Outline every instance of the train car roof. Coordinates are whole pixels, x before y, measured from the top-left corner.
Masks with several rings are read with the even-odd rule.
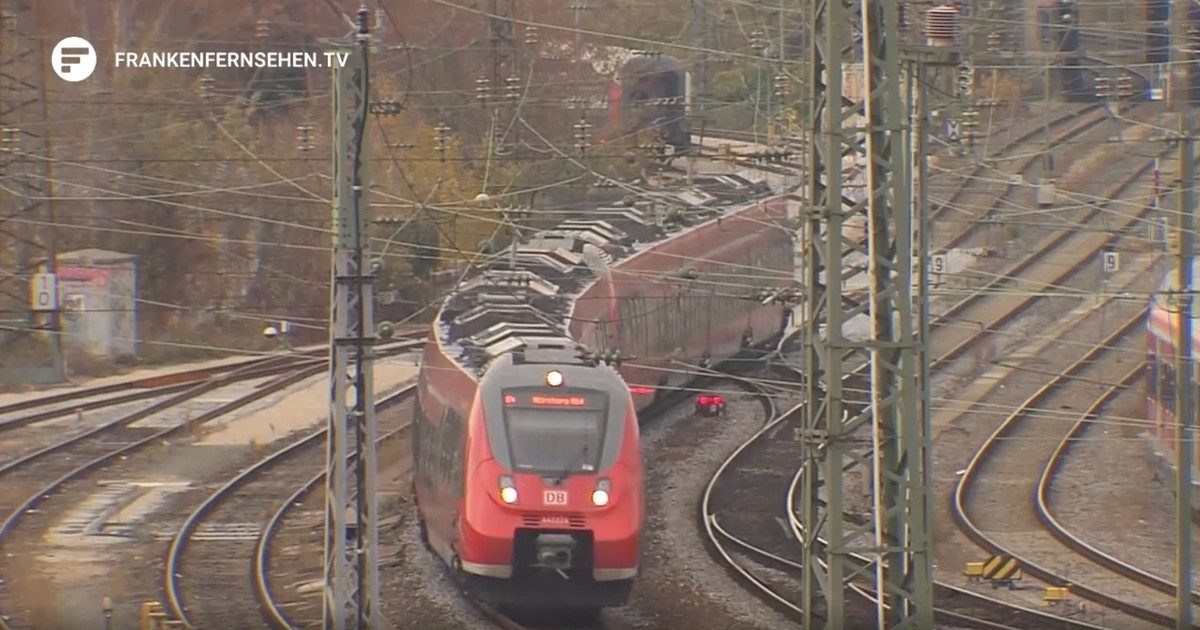
[[[553,228],[532,234],[523,243],[490,256],[445,298],[436,319],[436,334],[444,352],[469,372],[480,375],[491,362],[510,353],[521,352],[523,356],[553,356],[561,363],[566,356],[586,364],[588,350],[569,337],[568,324],[577,297],[610,267],[631,256],[686,233],[703,224],[737,212],[775,192],[765,182],[755,182],[736,174],[694,174],[691,182],[641,193],[637,200],[580,212],[578,218],[567,220]]]

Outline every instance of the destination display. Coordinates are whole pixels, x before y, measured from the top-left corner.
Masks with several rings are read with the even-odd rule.
[[[560,392],[510,392],[503,395],[504,406],[547,408],[589,408],[593,409],[602,407],[605,402],[605,395],[601,393],[594,393],[574,392],[570,393]]]

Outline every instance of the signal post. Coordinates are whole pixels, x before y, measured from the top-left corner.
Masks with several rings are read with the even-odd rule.
[[[368,23],[369,11],[364,7],[358,11],[355,37],[346,66],[334,69],[333,112],[334,147],[333,170],[334,187],[330,375],[330,410],[327,436],[323,624],[324,630],[377,629],[384,627],[379,605],[378,546],[375,439],[377,434],[372,373],[376,339],[374,317],[374,270],[369,258],[368,161],[366,131],[369,108],[369,69],[371,38]],[[354,496],[352,501],[347,456],[356,448]],[[347,522],[347,514],[356,516],[353,531]]]

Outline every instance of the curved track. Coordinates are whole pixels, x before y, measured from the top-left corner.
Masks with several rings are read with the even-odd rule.
[[[1174,627],[1174,616],[1161,611],[1172,610],[1175,584],[1147,573],[1102,552],[1066,531],[1053,517],[1048,504],[1049,486],[1070,440],[1086,422],[1094,420],[1100,408],[1137,377],[1142,368],[1141,360],[1122,360],[1121,354],[1137,356],[1144,344],[1141,334],[1144,317],[1140,312],[1124,322],[1057,377],[1051,379],[1007,417],[966,466],[953,495],[953,514],[963,532],[974,542],[993,554],[1004,554],[1017,558],[1026,573],[1051,585],[1068,585],[1075,595],[1163,627]],[[973,516],[986,499],[987,484],[993,477],[1007,479],[1006,483],[1029,483],[1029,509],[1008,509],[1011,522],[984,524]],[[1055,398],[1081,381],[1106,383],[1106,390],[1070,428],[1057,418],[1038,420],[1032,416],[1036,409],[1056,409]],[[1026,551],[1032,543],[1045,543],[1044,539],[1057,539],[1068,553],[1049,553],[1047,544],[1035,544],[1039,552],[1035,557]],[[994,533],[997,527],[1021,529],[1024,541]],[[1047,561],[1072,564],[1070,578],[1047,565]],[[1044,535],[1036,535],[1013,523],[1031,523],[1044,528]],[[1064,556],[1074,555],[1098,566],[1081,568]],[[1042,463],[1037,474],[1030,474],[1030,464]],[[1118,373],[1116,378],[1106,377],[1105,371]],[[1193,601],[1200,604],[1200,594],[1193,594]]]
[[[1158,593],[1148,593],[1143,587],[1115,583],[1102,575],[1103,588],[1097,589],[1078,583],[1092,579],[1079,576],[1079,569],[1071,570],[1071,591],[1081,597],[1159,625],[1173,625],[1173,619],[1160,611],[1171,607],[1166,595],[1174,595],[1174,585],[1091,549],[1057,525],[1047,508],[1048,487],[1058,467],[1071,436],[1064,437],[1058,422],[1020,423],[1029,407],[1067,385],[1072,372],[1092,367],[1078,362],[1041,389],[1002,424],[970,462],[955,489],[953,501],[956,520],[968,538],[991,553],[1003,553],[1020,558],[1027,574],[1053,585],[1065,585],[1066,579],[1001,542],[987,536],[969,517],[968,500],[985,472],[988,483],[1011,484],[1021,479],[1038,482],[1026,495],[1037,511],[1036,518],[1049,529],[1051,534],[1081,557]],[[1058,280],[1029,290],[1026,297],[1011,297],[1013,301],[1033,299],[1058,285],[1081,265],[1093,260],[1100,251],[1126,234],[1141,229],[1149,208],[1143,207],[1133,213],[1110,213],[1110,231],[1088,233],[1081,230],[1065,229],[1049,235],[1035,253],[1040,259],[1027,258],[1029,268],[1051,264],[1059,264]],[[1002,439],[1018,427],[1030,430],[1050,429],[1049,435],[1026,442],[1018,458],[1008,457],[1004,466],[989,465],[997,452],[1008,452]],[[1104,199],[1118,199],[1152,168],[1154,160],[1148,160],[1112,185],[1100,197]],[[1140,311],[1101,344],[1112,343],[1135,330],[1142,319]],[[1091,414],[1121,390],[1114,385],[1089,409]],[[1100,215],[1100,208],[1093,208],[1077,223],[1083,226]],[[963,341],[938,352],[959,353],[971,344]],[[1140,366],[1116,379],[1116,383],[1126,383],[1135,376]],[[1049,462],[1046,469],[1029,470],[1029,463]],[[1162,602],[1155,608],[1148,608],[1131,602]],[[949,313],[976,322],[981,319],[962,315],[962,309]],[[1028,531],[1028,525],[1009,525],[1011,531]],[[1063,564],[1076,562],[1066,557],[1054,566],[1060,572]],[[1050,552],[1038,545],[1037,561]],[[1086,413],[1075,428],[1079,431],[1089,418]],[[1038,449],[1047,449],[1056,444],[1058,448],[1037,456]],[[1047,246],[1064,254],[1047,256]],[[1132,353],[1142,351],[1135,341]],[[1002,318],[993,328],[1011,318]],[[989,525],[994,528],[999,524],[989,520]],[[1092,352],[1104,352],[1098,345]],[[1015,517],[1016,511],[1004,511]],[[994,520],[1006,521],[998,515]],[[1026,466],[1015,468],[1022,461]],[[1084,358],[1093,359],[1096,353]]]
[[[269,550],[272,536],[288,508],[296,503],[302,495],[312,490],[324,477],[317,475],[290,497],[270,519],[260,535],[254,554],[255,558],[256,590],[258,604],[274,627],[287,628],[295,627],[285,616],[271,594],[270,579],[267,573]],[[1065,142],[1092,130],[1105,121],[1104,116],[1079,118],[1081,114],[1094,111],[1096,107],[1081,107],[1052,121],[1052,128],[1066,128],[1057,134],[1057,141]],[[1015,148],[1041,140],[1044,126],[1040,125],[1021,135],[1012,143],[1001,150]],[[940,206],[938,212],[947,212],[965,193],[965,188],[955,192],[953,196]],[[950,239],[947,248],[967,239],[974,227],[970,225]],[[502,617],[493,620],[503,627],[517,628],[522,626],[511,619]],[[779,496],[781,502],[793,478],[783,474]],[[1005,187],[998,192],[992,190],[990,194],[999,196],[989,208],[997,207],[1011,187]],[[1035,163],[1033,157],[1016,162],[1017,173]],[[992,167],[987,165],[978,165],[975,173],[981,173]],[[976,619],[975,621],[983,627],[1008,627],[997,625],[989,625]],[[1061,628],[1061,620],[1051,615],[1046,617],[1054,620]],[[1003,607],[1011,615],[1012,606],[996,604]],[[959,597],[975,599],[973,595],[966,594]],[[713,522],[714,531],[720,530],[720,526]],[[1087,627],[1085,624],[1069,627]]]
[[[796,511],[802,469],[796,464],[802,457],[801,443],[792,437],[803,414],[803,405],[782,411],[777,408],[770,393],[753,381],[742,381],[744,387],[756,392],[768,418],[761,429],[731,453],[715,471],[701,499],[699,517],[714,556],[727,568],[733,577],[766,604],[799,621],[802,611],[799,606],[802,572],[800,541],[804,530]],[[995,630],[1023,630],[1042,627],[1095,630],[1099,627],[1001,601],[945,584],[937,584],[937,597],[944,604],[935,610],[939,624]],[[865,602],[874,605],[876,595],[871,588],[852,583],[847,586]],[[872,624],[873,618],[861,613],[846,621]],[[855,556],[864,568],[870,564],[869,558]],[[855,517],[847,514],[847,520],[857,522]],[[792,368],[780,367],[785,372]]]
[[[326,429],[322,428],[280,448],[232,478],[193,510],[172,538],[167,554],[163,576],[167,605],[173,616],[191,627],[234,627],[244,618],[245,612],[259,606],[276,627],[289,627],[271,598],[266,558],[271,535],[285,510],[324,478],[323,474],[313,478],[295,493],[295,482],[324,467]],[[229,537],[195,536],[202,525],[219,526],[224,523],[252,523],[262,527],[258,533]],[[416,392],[416,385],[409,385],[376,401],[376,411],[385,411],[411,398]],[[406,431],[411,424],[408,420],[379,427],[381,443]],[[185,597],[185,583],[193,593],[192,597]]]
[[[305,468],[319,469],[305,453],[311,453],[322,434],[313,434],[278,451],[234,479],[193,512],[173,542],[168,557],[168,569],[164,577],[167,585],[168,601],[176,616],[187,621],[190,613],[207,622],[210,616],[219,622],[232,620],[220,616],[219,606],[185,604],[182,583],[187,585],[189,572],[185,558],[199,557],[207,572],[202,581],[213,588],[203,588],[205,601],[212,602],[218,597],[225,598],[236,591],[225,568],[228,557],[244,553],[253,558],[253,589],[258,604],[276,627],[292,627],[274,603],[270,594],[270,580],[266,573],[271,537],[286,510],[321,481],[324,475],[318,475],[284,501],[253,540],[195,540],[192,536],[202,522],[227,520],[213,517],[224,512],[256,512],[262,509],[264,498],[259,491],[276,496],[278,486],[266,491],[251,488],[250,479],[265,473],[275,477],[277,471],[284,471],[281,477],[287,478]],[[273,359],[255,358],[234,366],[187,371],[153,379],[143,379],[106,388],[95,388],[0,408],[0,413],[16,413],[41,405],[59,405],[115,393],[121,395],[42,412],[19,419],[11,427],[18,426],[73,413],[80,406],[91,405],[88,409],[162,396],[181,395],[156,405],[151,409],[164,409],[183,400],[185,394],[199,395],[202,387],[214,388],[212,381],[193,388],[195,380],[209,378],[217,372],[231,372],[230,376],[216,380],[226,384],[236,373],[241,378],[255,378],[245,375],[248,368],[263,369],[270,366]],[[121,449],[90,460],[84,466],[73,469],[31,499],[30,507],[56,487],[114,457],[161,439],[180,428],[176,427],[149,435],[133,435]],[[1058,135],[1057,141],[1064,142],[1090,131],[1105,121],[1103,117],[1079,117],[1095,110],[1093,105],[1070,112],[1050,122],[1053,129],[1064,128]],[[1039,140],[1043,129],[1040,124],[1001,149],[1002,153]],[[937,208],[936,213],[949,212],[966,192],[964,187]],[[300,370],[297,374],[325,368],[314,359],[309,364],[280,368]],[[973,227],[969,227],[952,237],[944,247],[951,247],[967,238]],[[980,163],[971,177],[978,177],[993,166]],[[103,431],[111,431],[110,427],[125,426],[135,420],[105,424]],[[714,519],[711,524],[706,518],[705,525],[710,531],[723,531]],[[291,382],[290,375],[274,383],[273,387],[284,387]],[[149,391],[120,394],[123,390],[139,388],[156,388]],[[1018,164],[1017,173],[1033,164],[1033,158]],[[10,530],[19,514],[19,509],[5,524]],[[248,591],[242,589],[238,601],[248,603]],[[393,436],[404,430],[401,425],[387,434]],[[308,352],[315,355],[326,350],[322,347]],[[229,608],[229,600],[221,599],[218,603]],[[253,541],[253,551],[242,550]],[[773,422],[784,422],[785,416],[778,416]],[[0,420],[0,430],[10,426]],[[207,566],[212,562],[220,562],[220,567]],[[0,528],[0,538],[8,530]],[[1007,187],[998,194],[1002,196],[1008,191]],[[150,416],[153,410],[138,418]],[[789,484],[784,474],[784,487]],[[56,445],[53,449],[58,450],[65,447]],[[190,421],[189,426],[200,421]],[[7,627],[0,621],[0,628]]]
[[[0,549],[9,546],[18,528],[27,523],[27,530],[45,526],[45,521],[58,510],[37,510],[45,500],[53,498],[55,505],[70,505],[80,498],[71,491],[91,492],[93,488],[75,485],[90,473],[124,460],[137,452],[202,426],[318,374],[326,369],[326,361],[301,355],[274,356],[266,361],[252,360],[250,366],[231,371],[148,406],[0,465],[0,478],[6,492],[26,497],[13,507],[5,506],[8,514],[0,524]],[[133,426],[138,423],[172,411],[180,405],[229,387],[239,387],[230,399],[211,406],[198,415],[180,414],[166,423],[148,426]],[[381,356],[409,351],[420,342],[406,341],[379,347]],[[0,630],[12,630],[9,622],[0,616]],[[260,380],[256,385],[249,380]]]

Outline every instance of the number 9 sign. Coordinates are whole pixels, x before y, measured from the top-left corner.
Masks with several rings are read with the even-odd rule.
[[[930,269],[932,273],[940,275],[947,273],[947,262],[945,254],[935,254],[931,256],[931,262]]]

